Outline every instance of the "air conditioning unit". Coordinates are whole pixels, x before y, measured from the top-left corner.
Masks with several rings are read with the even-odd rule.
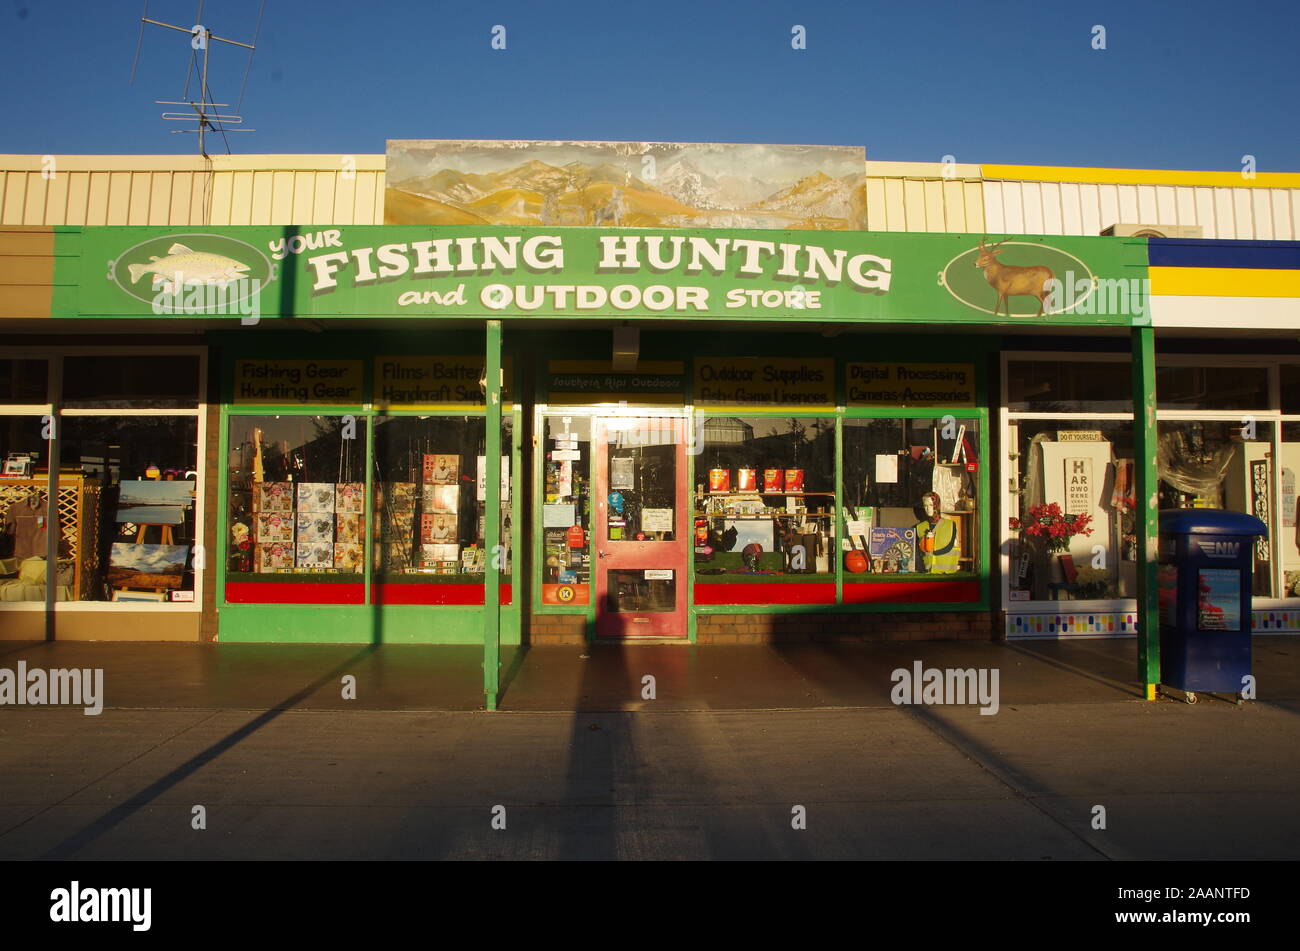
[[[1100,231],[1102,236],[1120,236],[1195,239],[1203,237],[1202,227],[1198,225],[1122,224],[1114,224]]]

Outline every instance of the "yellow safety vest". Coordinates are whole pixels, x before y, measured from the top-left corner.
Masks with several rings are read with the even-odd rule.
[[[916,524],[917,542],[923,571],[937,573],[952,573],[959,570],[960,550],[956,522],[950,519],[941,518],[933,526],[927,519]]]

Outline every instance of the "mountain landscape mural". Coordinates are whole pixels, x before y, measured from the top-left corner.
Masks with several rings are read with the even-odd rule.
[[[819,230],[860,230],[865,228],[865,150],[860,147],[824,146],[600,142],[539,142],[435,140],[390,140],[387,147],[386,224],[449,224],[666,228],[684,227]]]

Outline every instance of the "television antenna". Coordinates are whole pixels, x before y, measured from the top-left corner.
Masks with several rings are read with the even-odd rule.
[[[226,132],[255,132],[255,129],[225,129],[225,124],[242,124],[243,116],[236,114],[225,114],[215,110],[230,107],[229,103],[213,102],[208,82],[210,43],[218,42],[249,50],[249,58],[241,88],[238,110],[242,101],[257,37],[265,8],[265,0],[262,0],[253,45],[216,35],[199,21],[189,28],[148,18],[148,0],[145,1],[135,60],[132,69],[132,83],[139,58],[145,23],[190,35],[192,51],[190,69],[192,74],[195,56],[201,52],[199,96],[197,100],[185,99],[178,101],[155,100],[156,104],[189,106],[193,112],[162,112],[161,118],[169,121],[196,122],[197,128],[173,129],[172,133],[197,133],[199,154],[207,159],[206,137],[209,132],[220,132],[224,138]],[[201,20],[204,3],[200,0],[195,20]],[[189,89],[189,73],[187,73],[185,95]]]

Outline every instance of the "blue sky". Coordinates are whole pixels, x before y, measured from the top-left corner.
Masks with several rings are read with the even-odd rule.
[[[1259,171],[1300,171],[1300,83],[1296,68],[1300,2],[1085,2],[967,0],[963,2],[710,2],[418,0],[269,0],[241,109],[254,133],[228,136],[231,152],[379,153],[388,138],[636,140],[865,145],[870,159],[935,161],[950,153],[960,162],[1238,170],[1244,154],[1255,155]],[[0,69],[8,112],[0,153],[158,153],[195,151],[194,135],[171,134],[154,99],[181,99],[190,52],[188,36],[147,26],[135,84],[129,82],[143,0],[0,0]],[[251,41],[261,0],[206,0],[202,21],[217,34]],[[218,102],[237,98],[248,54],[214,43],[210,83]],[[198,0],[149,0],[150,17],[188,26],[194,23]],[[791,28],[806,27],[806,50],[791,49]],[[506,50],[491,49],[492,27],[505,26]],[[1093,50],[1093,25],[1105,26],[1106,50]],[[219,137],[209,151],[226,151]]]

